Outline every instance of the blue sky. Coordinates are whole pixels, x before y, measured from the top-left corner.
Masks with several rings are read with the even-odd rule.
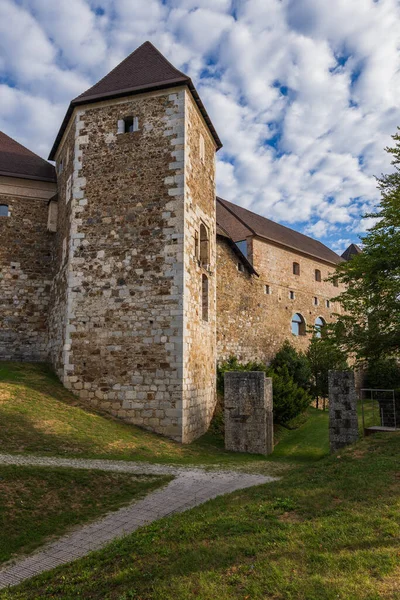
[[[341,253],[369,224],[360,217],[380,200],[374,176],[390,170],[390,160],[384,150],[400,122],[400,6],[397,0],[72,0],[62,2],[43,0],[0,0],[0,129],[43,156],[47,156],[70,100],[89,87],[147,39],[153,42],[173,64],[192,77],[225,146],[218,154],[217,177],[219,195],[317,238]]]

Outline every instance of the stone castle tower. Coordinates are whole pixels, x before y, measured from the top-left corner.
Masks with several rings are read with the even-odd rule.
[[[50,156],[56,163],[59,196],[50,201],[49,220],[56,233],[53,262],[54,278],[49,306],[50,357],[63,384],[86,401],[128,421],[187,443],[206,432],[215,404],[216,332],[216,273],[215,153],[221,144],[191,80],[172,65],[147,41],[99,82],[71,103]]]

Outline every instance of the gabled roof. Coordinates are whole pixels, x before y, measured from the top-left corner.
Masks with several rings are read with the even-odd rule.
[[[257,236],[287,247],[294,250],[321,260],[334,264],[342,263],[342,258],[322,243],[305,235],[286,227],[225,200],[221,198],[217,197],[217,223],[226,230],[235,242],[242,240],[250,236]]]
[[[340,256],[346,261],[350,260],[353,256],[361,253],[362,252],[361,248],[357,245],[353,243],[345,250],[345,252]]]
[[[146,41],[97,83],[76,98],[71,102],[48,159],[53,160],[57,149],[75,106],[130,95],[182,85],[188,86],[205,120],[216,143],[218,149],[222,147],[222,143],[190,78],[172,65],[150,42]]]
[[[56,181],[56,173],[53,165],[32,152],[4,133],[0,131],[0,175],[20,178],[54,182]]]

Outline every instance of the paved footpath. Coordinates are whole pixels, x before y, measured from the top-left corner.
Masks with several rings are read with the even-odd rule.
[[[24,558],[19,559],[0,570],[0,589],[15,585],[33,576],[84,556],[103,547],[115,539],[131,533],[140,527],[171,514],[182,512],[218,496],[242,489],[276,480],[274,477],[227,471],[206,471],[196,468],[188,468],[122,461],[74,459],[12,455],[0,455],[0,464],[95,469],[106,471],[158,475],[171,475],[175,478],[167,485],[151,493],[144,498],[107,515],[101,519],[77,529],[51,543],[46,544],[38,551]]]

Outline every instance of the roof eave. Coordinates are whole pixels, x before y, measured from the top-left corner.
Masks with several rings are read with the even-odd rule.
[[[55,175],[54,178],[42,176],[37,176],[25,174],[9,172],[5,171],[0,171],[0,176],[4,176],[8,177],[26,179],[40,181],[48,182],[53,183],[57,183],[57,180]]]
[[[187,85],[192,94],[197,105],[216,143],[217,151],[222,147],[222,143],[201,100],[199,95],[190,78],[180,77],[166,82],[160,82],[144,86],[138,86],[121,90],[117,92],[110,92],[102,94],[93,94],[92,96],[78,97],[71,101],[66,113],[59,131],[49,155],[48,160],[55,160],[55,156],[59,145],[66,129],[74,109],[77,106],[99,102],[103,100],[110,100],[126,96],[130,96],[151,91],[155,91],[175,87],[178,85]]]

